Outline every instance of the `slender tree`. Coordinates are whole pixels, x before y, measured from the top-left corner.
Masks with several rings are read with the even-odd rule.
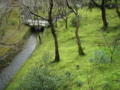
[[[55,58],[54,62],[56,62],[60,61],[59,51],[58,47],[58,43],[55,27],[54,29],[54,24],[51,22],[53,22],[52,15],[53,4],[53,0],[49,0],[50,2],[49,1],[50,5],[50,11],[48,12],[49,16],[48,22],[50,23],[51,31],[54,38],[55,46]]]
[[[36,16],[48,21],[50,25],[51,29],[51,33],[52,33],[54,39],[55,49],[55,58],[53,62],[57,62],[60,61],[59,49],[58,44],[57,36],[55,28],[53,22],[53,18],[52,17],[53,13],[53,9],[54,1],[52,0],[47,0],[49,1],[45,0],[48,2],[49,6],[48,14],[48,18],[46,18],[31,11],[29,7],[30,6],[27,6],[23,1],[24,5],[25,6],[29,9],[30,13]]]
[[[92,1],[95,6],[96,4],[96,7],[100,8],[102,15],[103,26],[103,30],[106,31],[106,29],[108,26],[107,20],[106,17],[106,13],[105,4],[110,1],[112,0],[103,0],[99,1],[101,2],[100,6],[95,0],[91,0],[91,3]]]
[[[78,10],[76,4],[74,3],[75,8],[74,8],[71,6],[70,5],[68,1],[69,0],[66,0],[68,8],[72,10],[76,17],[76,26],[75,35],[77,40],[78,48],[79,55],[85,55],[82,48],[81,44],[78,30],[79,30],[79,21]],[[80,0],[78,0],[78,1],[79,1]]]
[[[65,28],[68,29],[68,14],[67,9],[66,2],[62,0],[56,0],[58,7],[58,12],[60,16],[65,22]]]
[[[120,19],[120,13],[118,5],[118,0],[114,0],[116,11],[117,14]]]

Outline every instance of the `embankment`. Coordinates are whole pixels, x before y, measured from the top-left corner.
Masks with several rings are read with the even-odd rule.
[[[28,38],[31,34],[30,30],[27,30],[24,35],[22,39],[17,42],[16,41],[16,45],[15,43],[12,47],[10,47],[9,51],[8,51],[3,55],[0,56],[0,74],[4,68],[5,70],[5,67],[9,65],[12,60],[17,53],[20,52]]]

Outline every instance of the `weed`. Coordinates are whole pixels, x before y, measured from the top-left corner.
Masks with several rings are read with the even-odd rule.
[[[100,67],[100,64],[108,64],[110,61],[110,57],[107,55],[106,55],[104,51],[99,50],[95,50],[94,53],[94,57],[89,58],[89,60],[90,62],[96,64],[94,65],[99,65]]]
[[[52,56],[49,52],[45,52],[42,57],[41,60],[44,64],[46,66],[48,66],[49,63],[52,58]]]
[[[68,70],[66,73],[67,78],[68,77],[72,76],[71,75],[71,74]]]
[[[108,87],[110,87],[109,83],[104,83],[103,87],[104,85],[103,89],[105,90],[109,90],[110,88]]]
[[[76,83],[77,86],[82,86],[83,82],[81,80],[77,80]]]

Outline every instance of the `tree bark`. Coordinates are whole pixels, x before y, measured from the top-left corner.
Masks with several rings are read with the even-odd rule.
[[[55,32],[54,26],[51,20],[49,20],[50,25],[52,34],[54,39],[55,47],[55,58],[53,62],[57,62],[60,61],[60,57],[59,53],[58,44],[57,36]]]
[[[39,42],[41,45],[42,43],[41,38],[38,32]]]
[[[49,14],[48,12],[49,17],[48,21],[50,25],[52,34],[54,39],[55,47],[55,58],[53,62],[59,62],[60,60],[59,50],[57,37],[54,26],[55,25],[51,22],[53,21],[52,16],[52,12],[53,4],[53,0],[50,0],[50,9]]]
[[[114,0],[116,11],[117,14],[120,19],[120,12],[118,8],[118,5],[117,0]]]
[[[56,29],[58,27],[57,22],[58,20],[56,16]]]
[[[66,24],[66,26],[65,24],[67,30],[68,28],[68,17],[66,15],[66,22],[65,20]]]
[[[79,20],[78,13],[77,9],[72,8],[69,4],[68,1],[69,0],[66,0],[68,8],[72,10],[76,17],[76,26],[75,35],[77,40],[78,50],[79,55],[85,55],[82,48],[80,40],[78,31],[79,29]]]
[[[105,3],[106,3],[110,0],[107,1],[103,0],[102,1],[101,5],[97,4],[94,0],[91,0],[97,7],[101,9],[102,16],[103,26],[103,30],[106,31],[106,29],[108,26],[107,19],[106,21],[106,16],[105,5],[104,7]]]
[[[79,35],[78,31],[79,29],[79,23],[78,19],[79,19],[78,15],[76,15],[76,28],[75,33],[77,41],[78,47],[79,56],[80,55],[85,55],[82,48]]]
[[[107,19],[106,21],[106,16],[105,7],[104,6],[102,7],[101,5],[102,16],[103,26],[103,30],[106,31],[106,29],[108,26]]]

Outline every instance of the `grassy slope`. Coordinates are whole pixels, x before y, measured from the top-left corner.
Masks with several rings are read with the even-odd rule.
[[[120,63],[119,58],[120,58],[119,53],[120,55],[119,49],[116,50],[114,57],[115,62],[112,64],[102,65],[102,67],[100,68],[90,63],[88,59],[93,56],[93,51],[97,49],[105,51],[108,55],[109,53],[109,49],[108,49],[104,40],[102,37],[102,35],[103,33],[107,36],[110,41],[110,43],[113,39],[113,38],[117,33],[117,32],[120,28],[120,27],[114,30],[114,26],[118,26],[119,22],[119,18],[117,16],[115,12],[115,10],[107,10],[107,18],[110,27],[108,29],[109,33],[103,32],[100,30],[100,29],[102,26],[101,15],[99,10],[94,8],[92,12],[85,8],[84,9],[80,9],[79,12],[81,14],[82,18],[80,26],[79,33],[84,51],[87,54],[84,56],[79,56],[77,50],[77,46],[75,37],[74,32],[75,28],[71,26],[70,22],[71,16],[72,18],[74,14],[70,14],[69,19],[69,29],[65,30],[64,23],[61,19],[59,22],[59,26],[58,24],[57,32],[59,44],[59,48],[60,52],[61,60],[59,63],[49,64],[49,68],[52,68],[56,74],[60,74],[63,73],[63,74],[68,71],[72,74],[72,79],[70,86],[71,89],[68,90],[89,90],[91,89],[89,88],[94,88],[90,90],[104,90],[103,89],[104,86],[107,87],[109,83],[111,89],[107,89],[110,90],[119,90],[119,83],[113,80],[119,79],[120,73],[120,66],[119,68]],[[50,29],[47,29],[45,34],[44,36],[44,40],[43,44],[39,45],[35,51],[27,61],[23,64],[22,68],[18,71],[9,84],[6,89],[7,90],[13,90],[13,88],[19,85],[16,81],[20,81],[22,76],[27,74],[26,72],[30,70],[33,67],[43,64],[40,60],[43,55],[45,55],[45,53],[47,53],[51,54],[51,55],[54,60],[54,44],[52,35],[50,33]],[[78,80],[79,80],[83,82],[83,84],[81,87],[74,83]],[[78,68],[76,67],[79,66]]]
[[[23,24],[20,29],[21,30],[18,30],[19,22],[19,14],[20,14],[18,10],[19,10],[19,8],[15,8],[14,10],[13,8],[11,15],[10,13],[10,18],[8,20],[8,24],[5,24],[2,29],[4,29],[5,33],[5,34],[1,41],[0,42],[4,43],[8,45],[9,45],[11,46],[1,45],[0,46],[0,56],[3,55],[8,51],[18,42],[23,38],[28,29],[28,27],[25,27]]]

